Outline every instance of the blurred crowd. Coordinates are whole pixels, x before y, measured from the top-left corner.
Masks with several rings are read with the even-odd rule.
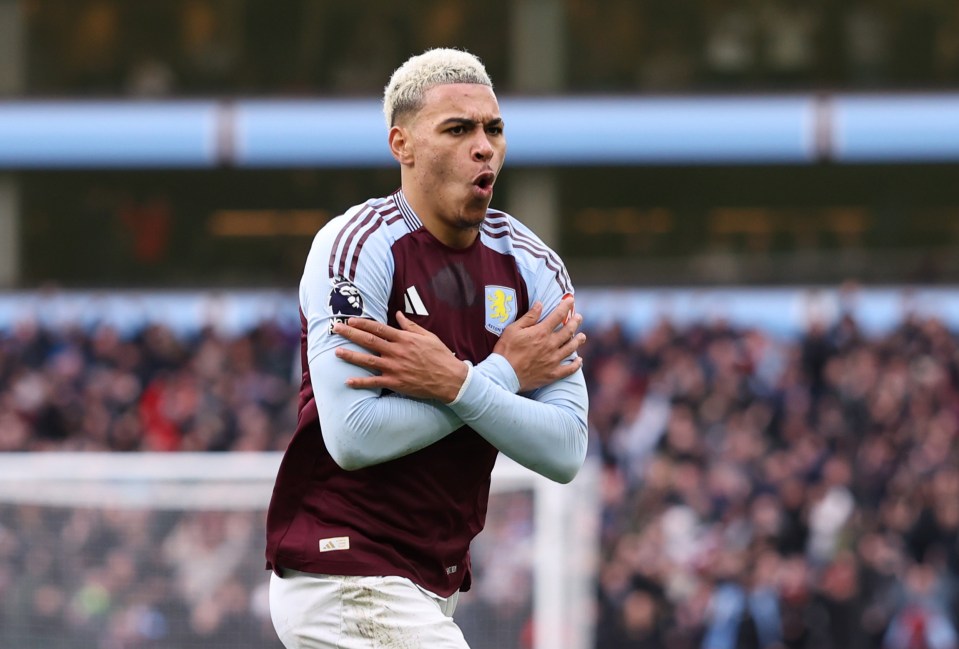
[[[959,338],[939,319],[907,313],[891,332],[866,335],[851,312],[830,323],[812,320],[800,335],[786,336],[713,319],[681,325],[668,319],[638,331],[616,324],[590,329],[585,364],[591,395],[591,452],[602,468],[596,615],[597,648],[956,649],[959,645],[959,449]],[[115,649],[186,647],[272,647],[260,553],[263,513],[180,512],[45,508],[0,504],[0,646]],[[225,336],[207,328],[185,337],[157,323],[125,336],[108,326],[51,330],[26,321],[0,333],[0,451],[282,450],[294,426],[298,333],[266,321],[242,335]],[[462,608],[463,624],[483,647],[529,648],[531,500],[515,493],[492,506],[489,527],[477,544],[477,564],[489,564]]]
[[[456,45],[472,50],[483,59],[502,92],[523,92],[512,86],[509,41],[517,16],[514,2],[495,0],[478,12],[464,0],[418,0],[401,4],[375,0],[346,3],[304,0],[267,4],[245,0],[141,0],[135,4],[118,0],[23,0],[26,34],[25,94],[162,96],[236,94],[378,94],[393,68],[411,53],[431,47]],[[554,0],[562,16],[565,59],[564,92],[643,92],[956,87],[959,82],[959,8],[950,0],[851,0],[844,2],[796,0]]]
[[[262,562],[255,561],[255,550],[262,545],[262,512],[171,512],[152,510],[61,508],[0,505],[0,646],[21,649],[281,649],[269,618],[267,584]]]
[[[936,319],[907,316],[893,332],[868,338],[848,313],[832,326],[813,320],[799,340],[780,340],[760,330],[737,330],[720,321],[704,322],[681,329],[666,321],[633,337],[614,327],[591,335],[587,365],[594,447],[604,462],[602,552],[598,584],[598,644],[605,649],[669,648],[948,649],[957,647],[959,552],[959,348],[956,335]]]
[[[282,450],[295,427],[298,380],[294,382],[298,334],[267,321],[242,336],[224,336],[211,326],[191,336],[178,336],[171,328],[159,324],[147,326],[132,336],[123,336],[110,324],[88,330],[72,327],[54,331],[25,319],[0,336],[0,451],[242,451]]]

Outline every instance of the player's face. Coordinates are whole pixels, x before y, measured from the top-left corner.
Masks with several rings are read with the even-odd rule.
[[[434,87],[427,91],[422,108],[409,120],[408,135],[413,155],[408,168],[409,183],[404,182],[404,191],[426,226],[443,242],[456,247],[467,245],[473,241],[492,198],[495,180],[504,162],[506,143],[498,103],[491,88],[477,84],[447,84]]]

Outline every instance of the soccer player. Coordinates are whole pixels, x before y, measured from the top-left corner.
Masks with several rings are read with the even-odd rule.
[[[275,629],[287,649],[401,647],[464,649],[468,645],[452,617],[459,592],[471,587],[469,543],[484,526],[492,468],[500,451],[532,470],[563,484],[572,480],[584,461],[587,443],[587,394],[577,350],[586,341],[572,303],[573,288],[561,259],[521,222],[489,206],[506,150],[504,122],[488,75],[477,57],[457,49],[436,49],[411,58],[394,72],[383,95],[389,147],[401,169],[401,189],[351,208],[319,231],[307,258],[300,288],[303,375],[297,429],[281,463],[269,509],[266,556],[271,575],[270,602]]]

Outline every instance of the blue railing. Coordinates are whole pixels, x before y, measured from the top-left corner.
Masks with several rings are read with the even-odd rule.
[[[899,95],[799,95],[777,96],[501,98],[501,107],[507,126],[511,166],[573,166],[659,164],[807,164],[822,161],[841,163],[959,161],[959,94],[905,94]],[[379,102],[375,99],[259,100],[238,99],[201,101],[94,101],[88,102],[16,101],[0,102],[0,169],[81,168],[327,167],[358,168],[391,166]]]

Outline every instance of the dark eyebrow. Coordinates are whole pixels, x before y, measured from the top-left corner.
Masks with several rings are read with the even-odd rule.
[[[441,122],[441,126],[459,125],[465,127],[463,128],[471,129],[476,126],[477,121],[468,118],[452,117]],[[497,117],[490,120],[483,125],[487,128],[499,126],[503,126],[504,123],[502,117]]]

